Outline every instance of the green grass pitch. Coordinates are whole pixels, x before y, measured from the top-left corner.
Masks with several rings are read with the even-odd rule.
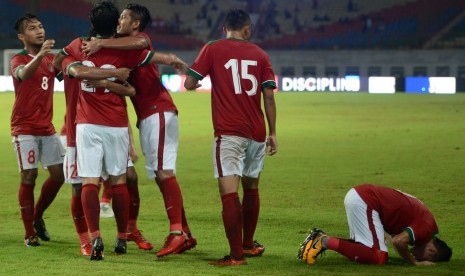
[[[465,92],[454,95],[370,95],[366,93],[276,93],[278,113],[277,129],[279,148],[277,155],[267,158],[261,180],[261,214],[255,238],[266,246],[265,254],[259,258],[249,259],[249,265],[232,268],[218,268],[209,266],[206,262],[222,257],[228,253],[228,246],[221,219],[221,206],[212,166],[212,143],[213,135],[210,114],[210,95],[202,93],[172,94],[180,112],[180,143],[177,172],[183,194],[187,217],[193,233],[199,239],[197,248],[184,254],[157,259],[154,251],[149,252],[138,250],[134,243],[128,243],[128,253],[123,256],[112,255],[112,249],[116,234],[115,219],[101,219],[101,227],[106,250],[104,262],[91,262],[79,254],[79,244],[70,213],[71,188],[65,184],[54,202],[44,215],[52,240],[37,248],[26,248],[23,244],[23,228],[19,212],[17,195],[19,182],[18,169],[11,143],[9,123],[14,93],[0,93],[0,147],[0,185],[3,196],[0,202],[0,275],[84,275],[91,274],[152,275],[382,275],[456,275],[465,273],[465,250],[463,244],[465,233]],[[382,266],[371,266],[352,263],[336,253],[329,251],[311,267],[299,262],[296,257],[297,249],[310,227],[321,227],[331,235],[347,237],[348,231],[342,199],[349,188],[360,183],[374,183],[395,187],[418,197],[431,209],[437,220],[441,237],[454,249],[451,262],[428,267],[415,267],[405,264],[390,246],[389,264]],[[168,222],[158,187],[146,177],[142,159],[135,165],[139,175],[141,205],[138,226],[157,249],[161,247],[168,232]],[[55,98],[54,124],[57,129],[61,128],[65,108],[63,93],[56,93]],[[35,191],[36,199],[47,172],[40,169]],[[135,122],[134,111],[129,107],[133,126]]]

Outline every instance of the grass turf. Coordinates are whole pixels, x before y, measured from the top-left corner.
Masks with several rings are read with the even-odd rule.
[[[197,248],[184,254],[157,259],[154,251],[149,252],[138,250],[134,243],[128,243],[128,254],[119,257],[112,254],[116,231],[114,219],[101,219],[101,227],[106,250],[104,262],[91,262],[79,254],[79,244],[70,213],[71,188],[65,184],[54,202],[44,215],[51,238],[51,242],[43,242],[40,248],[26,248],[22,241],[24,231],[19,212],[17,196],[19,181],[18,170],[11,143],[9,120],[14,99],[14,93],[0,93],[0,145],[2,152],[0,159],[0,184],[4,195],[0,205],[1,275],[25,274],[74,275],[92,274],[159,275],[225,275],[230,274],[259,275],[375,275],[432,275],[458,275],[465,270],[465,253],[462,244],[465,231],[464,169],[465,131],[465,94],[449,95],[390,95],[303,93],[278,93],[276,97],[278,112],[278,136],[279,150],[276,156],[267,157],[261,181],[261,214],[255,238],[266,246],[265,254],[259,258],[249,259],[249,265],[235,268],[215,268],[206,263],[229,253],[221,218],[221,204],[213,174],[211,151],[212,135],[209,93],[172,94],[180,112],[180,143],[177,172],[183,193],[186,212],[193,233],[198,240]],[[347,237],[348,231],[342,199],[349,188],[360,183],[374,183],[395,187],[418,197],[431,209],[437,220],[441,237],[454,249],[451,262],[428,267],[415,267],[405,264],[390,246],[390,262],[383,267],[354,264],[330,250],[311,267],[296,260],[297,249],[310,227],[321,227],[331,235]],[[138,226],[157,249],[161,247],[168,230],[168,223],[161,195],[155,183],[147,179],[142,158],[137,164],[141,205]],[[62,126],[64,110],[64,94],[56,93],[54,121],[57,130]],[[40,169],[35,191],[36,199],[47,172]],[[136,123],[131,106],[131,122]]]

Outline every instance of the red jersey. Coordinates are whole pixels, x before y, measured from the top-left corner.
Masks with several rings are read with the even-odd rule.
[[[46,55],[32,77],[26,80],[20,80],[18,76],[19,70],[30,62],[34,57],[24,50],[12,57],[11,64],[11,74],[13,77],[13,81],[15,92],[15,101],[12,112],[11,119],[11,135],[25,135],[48,136],[55,134],[56,132],[52,122],[53,112],[53,103],[54,79],[57,73],[52,64],[54,56],[53,54]]]
[[[353,187],[368,206],[378,212],[385,231],[392,235],[396,235],[405,230],[409,233],[411,244],[426,244],[434,235],[438,233],[438,228],[432,214],[426,206],[418,199],[410,195],[394,189],[390,188],[366,184]]]
[[[263,143],[266,138],[266,130],[263,113],[261,109],[261,91],[268,87],[276,88],[275,76],[267,54],[257,46],[244,40],[230,39],[223,39],[211,42],[204,46],[192,66],[187,73],[200,81],[209,74],[212,82],[212,114],[215,136],[224,135],[234,135],[252,139]]]
[[[76,147],[76,112],[80,89],[80,80],[73,78],[69,78],[67,74],[63,74],[64,88],[66,104],[65,127],[66,128],[67,146],[70,147]],[[70,56],[68,56],[63,59],[62,64],[62,68],[67,68],[70,64],[78,62],[77,60]]]
[[[126,102],[124,98],[103,88],[92,88],[88,87],[81,81],[79,98],[78,100],[76,121],[77,125],[86,123],[114,127],[128,127],[128,120],[126,106]],[[147,50],[126,50],[104,49],[88,57],[81,52],[81,46],[82,38],[76,39],[63,49],[64,53],[72,56],[86,66],[105,68],[119,68],[123,67],[132,68],[137,66],[141,66],[150,61],[153,53]]]
[[[148,64],[148,65],[135,69],[132,73],[129,82],[136,88],[136,95],[131,98],[138,120],[139,121],[144,119],[155,113],[170,111],[178,111],[169,93],[162,83],[160,78],[160,74],[156,65],[154,64]],[[149,36],[144,33],[139,33],[139,35],[145,38],[149,44],[150,50],[154,50]]]

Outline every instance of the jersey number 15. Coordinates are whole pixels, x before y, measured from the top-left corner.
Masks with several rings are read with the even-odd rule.
[[[247,95],[252,96],[256,94],[258,84],[257,80],[255,76],[249,73],[249,66],[257,66],[257,61],[251,60],[243,60],[231,59],[223,66],[227,69],[231,69],[235,93],[236,94],[242,94],[241,79],[248,80],[252,83],[252,87],[250,90],[246,90]],[[240,74],[239,73],[239,62],[241,67]]]

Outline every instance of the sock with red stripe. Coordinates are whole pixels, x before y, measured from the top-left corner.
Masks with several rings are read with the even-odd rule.
[[[91,235],[92,240],[100,236],[99,225],[100,212],[100,208],[98,194],[98,186],[91,184],[83,184],[82,188],[81,197],[82,207],[85,215],[85,219]]]
[[[50,177],[45,180],[45,181],[42,187],[40,196],[39,197],[36,204],[34,212],[34,219],[42,219],[43,214],[46,209],[48,208],[55,198],[63,183],[57,182]]]
[[[327,242],[327,249],[333,250],[345,256],[351,260],[358,263],[369,264],[385,264],[387,261],[388,253],[380,250],[378,250],[350,240],[341,239],[330,237]]]
[[[19,202],[21,215],[23,222],[25,230],[25,239],[35,234],[35,231],[33,226],[34,212],[34,184],[25,184],[21,183],[18,195]]]
[[[127,186],[126,184],[111,185],[112,191],[112,197],[113,201],[112,206],[114,213],[117,226],[117,237],[121,239],[127,239],[127,230],[129,214],[129,196]]]
[[[222,214],[223,222],[226,234],[230,247],[230,254],[233,258],[237,259],[241,259],[243,256],[242,235],[243,225],[243,219],[242,208],[241,204],[239,200],[238,193],[229,193],[221,196],[222,204]]]
[[[129,216],[127,232],[130,233],[137,229],[137,220],[139,212],[140,200],[138,186],[136,181],[135,183],[129,184],[128,183],[127,188],[129,195]]]
[[[257,224],[259,215],[260,206],[259,189],[245,189],[243,196],[242,207],[244,222],[243,230],[244,235],[243,240],[243,246],[248,248],[253,246],[253,239]]]
[[[159,182],[159,187],[162,193],[167,214],[170,221],[170,232],[175,231],[182,231],[182,196],[180,188],[178,183],[176,177],[171,177]]]

